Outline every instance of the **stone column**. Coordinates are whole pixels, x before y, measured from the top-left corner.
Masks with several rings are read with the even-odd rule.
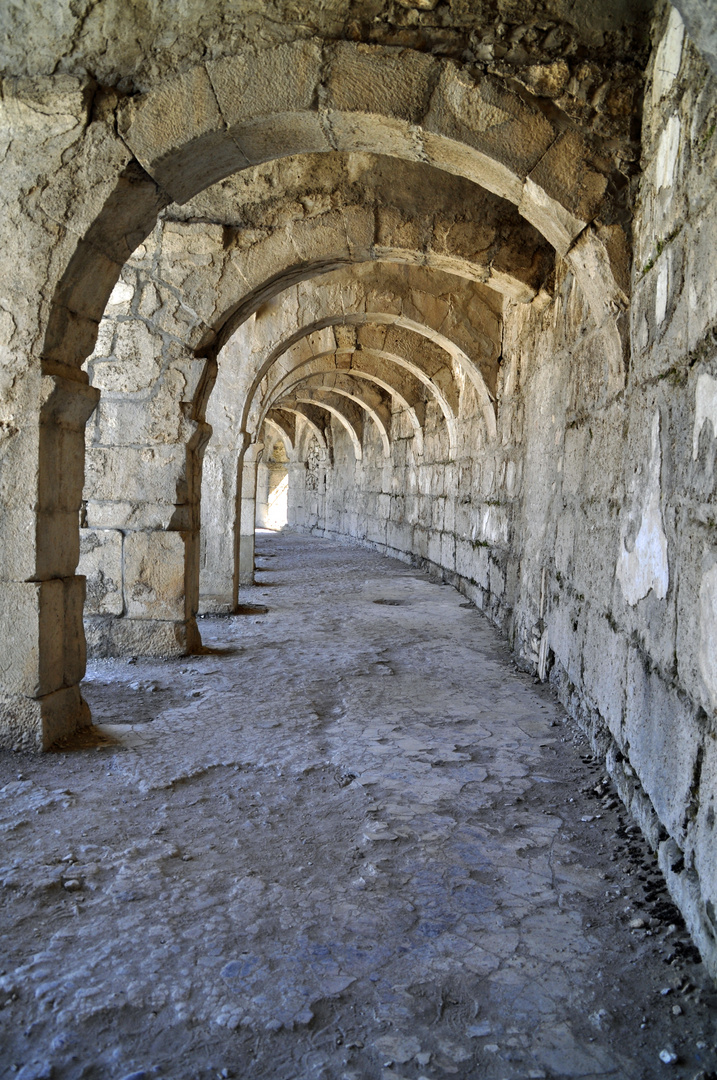
[[[202,481],[201,508],[201,548],[199,586],[199,609],[202,614],[228,614],[234,610],[237,603],[238,573],[237,569],[239,536],[238,520],[241,485],[242,450],[232,445],[217,444],[212,437],[205,454]]]
[[[269,467],[264,460],[260,460],[257,466],[256,499],[256,526],[260,528],[266,527],[269,505],[269,495],[270,473]]]
[[[254,443],[247,448],[243,456],[240,475],[241,481],[238,522],[238,545],[237,576],[239,585],[249,585],[254,583],[255,555],[255,531],[258,458],[263,448],[263,443]]]
[[[16,411],[13,424],[3,423],[0,432],[0,492],[4,511],[0,517],[0,626],[2,630],[2,660],[0,664],[0,745],[18,749],[43,749],[91,721],[88,709],[81,696],[79,684],[84,675],[86,658],[82,619],[86,580],[75,575],[79,552],[77,526],[82,494],[84,425],[99,396],[79,372],[76,379],[41,375],[39,367],[25,376],[22,389],[27,408]]]
[[[203,379],[207,363],[188,354],[176,357],[159,382],[159,392],[144,402],[134,395],[106,393],[102,400],[88,439],[81,567],[89,578],[85,625],[90,653],[99,656],[174,656],[193,652],[200,644],[196,620],[199,595],[199,521],[202,456],[211,430],[202,420]],[[163,389],[166,395],[162,417],[156,415],[156,401]],[[175,397],[165,391],[176,383],[185,389]]]

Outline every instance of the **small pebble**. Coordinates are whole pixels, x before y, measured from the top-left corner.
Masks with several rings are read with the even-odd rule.
[[[629,925],[631,929],[643,929],[646,925],[645,920],[641,918],[635,918],[630,921]]]
[[[81,882],[77,879],[68,879],[63,882],[64,888],[68,891],[79,891],[82,887]]]
[[[661,1061],[665,1064],[673,1064],[677,1062],[677,1054],[666,1049],[659,1052],[661,1053],[659,1055]]]
[[[672,1011],[673,1015],[677,1016],[682,1015],[683,1010],[682,1010],[681,1006],[676,1004],[672,1007]]]

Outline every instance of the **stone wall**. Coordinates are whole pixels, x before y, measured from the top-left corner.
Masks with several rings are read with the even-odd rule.
[[[665,6],[657,18],[644,107],[642,172],[636,204],[630,311],[608,306],[601,322],[566,262],[557,262],[553,294],[541,293],[529,306],[506,303],[495,441],[487,437],[469,387],[461,394],[458,453],[450,459],[440,417],[427,412],[423,457],[413,452],[411,434],[400,415],[393,417],[391,469],[385,467],[376,444],[365,439],[363,464],[355,463],[343,432],[333,426],[334,464],[327,474],[326,495],[318,498],[309,470],[295,470],[289,523],[324,534],[349,536],[401,558],[416,559],[457,585],[507,633],[521,663],[555,685],[562,700],[590,733],[621,793],[656,850],[672,891],[707,962],[717,973],[717,741],[717,288],[713,265],[717,243],[717,84],[687,38],[678,14]]]

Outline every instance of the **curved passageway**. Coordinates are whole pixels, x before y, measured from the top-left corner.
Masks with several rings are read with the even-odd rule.
[[[171,662],[94,660],[85,688],[98,728],[82,742],[43,757],[0,753],[0,827],[2,831],[0,1077],[124,1077],[381,1078],[655,1077],[662,1069],[660,1051],[678,1056],[670,1075],[690,1078],[717,1065],[708,980],[659,881],[656,864],[549,688],[516,671],[493,627],[460,594],[408,566],[359,548],[305,536],[259,534],[257,585],[242,590],[243,616],[203,621],[204,654]]]

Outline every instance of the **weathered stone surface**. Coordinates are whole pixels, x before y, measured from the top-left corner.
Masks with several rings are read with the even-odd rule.
[[[121,615],[123,609],[122,556],[123,536],[121,532],[113,530],[82,529],[80,540],[80,560],[78,569],[85,576],[87,583],[87,598],[85,608],[88,615]]]
[[[0,565],[6,650],[1,738],[10,746],[42,748],[88,719],[78,688],[84,669],[83,606],[93,652],[176,656],[200,645],[194,619],[202,587],[204,610],[231,612],[255,572],[255,520],[267,522],[271,484],[281,474],[291,525],[324,536],[344,536],[426,566],[434,577],[457,585],[507,635],[520,665],[554,686],[587,732],[652,847],[711,969],[716,972],[713,731],[717,705],[717,551],[715,547],[717,444],[715,83],[698,49],[711,49],[692,3],[684,23],[668,4],[550,0],[533,12],[525,4],[329,3],[302,12],[283,3],[195,9],[120,13],[114,0],[87,9],[58,7],[51,24],[65,58],[13,7],[1,46],[10,58],[2,86],[0,336]]]
[[[126,143],[146,170],[173,199],[181,203],[205,187],[247,164],[247,160],[229,134],[219,109],[213,88],[204,66],[197,66],[136,102],[128,101],[120,111],[119,130]]]
[[[219,107],[233,137],[248,161],[253,164],[288,155],[330,150],[331,145],[316,111],[316,97],[323,64],[321,43],[313,41],[300,41],[263,50],[248,52],[238,57],[210,63],[208,71]]]
[[[127,614],[130,618],[165,619],[181,620],[185,614],[185,539],[180,532],[135,532],[126,534],[124,541],[124,584]]]

